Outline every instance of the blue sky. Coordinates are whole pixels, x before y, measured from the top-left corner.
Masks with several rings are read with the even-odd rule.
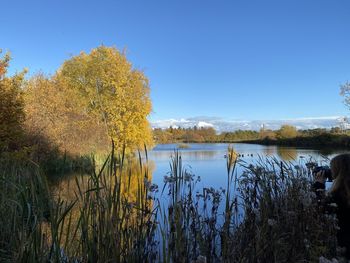
[[[259,0],[225,1],[193,0],[93,1],[83,0],[29,1],[3,0],[0,4],[0,48],[11,51],[13,59],[10,72],[28,67],[31,73],[41,71],[52,74],[70,55],[78,54],[81,50],[87,51],[101,44],[115,46],[120,49],[127,48],[128,57],[136,67],[143,70],[150,80],[153,105],[152,121],[172,118],[176,119],[200,116],[209,116],[235,120],[266,120],[348,115],[349,111],[343,104],[339,92],[339,85],[350,79],[350,0]]]

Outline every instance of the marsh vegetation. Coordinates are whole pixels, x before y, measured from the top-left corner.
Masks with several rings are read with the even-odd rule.
[[[183,164],[182,157],[178,152],[174,152],[170,161],[170,170],[162,185],[152,184],[152,169],[144,155],[133,161],[121,153],[112,152],[101,166],[96,167],[87,175],[72,177],[68,185],[62,185],[54,191],[50,190],[46,178],[38,167],[31,163],[2,162],[0,206],[1,215],[1,261],[6,262],[20,261],[33,262],[182,262],[193,262],[204,259],[208,262],[272,262],[316,262],[321,255],[330,258],[336,256],[336,219],[331,215],[319,213],[316,199],[311,189],[311,174],[307,167],[295,167],[290,163],[271,158],[258,161],[254,165],[239,161],[233,149],[229,149],[226,156],[226,187],[218,189],[210,188],[199,189],[195,186],[199,179]],[[243,168],[243,172],[239,174],[236,169],[239,164]]]

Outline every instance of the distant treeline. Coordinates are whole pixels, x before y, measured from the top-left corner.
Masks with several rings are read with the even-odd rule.
[[[199,128],[195,127],[189,128],[171,128],[163,129],[158,128],[153,130],[154,138],[157,143],[177,143],[181,142],[188,143],[193,142],[197,143],[204,142],[229,142],[245,140],[252,140],[259,139],[259,132],[255,131],[251,131],[239,130],[232,132],[225,132],[217,135],[217,131],[211,127],[203,127]]]
[[[214,128],[209,127],[175,128],[172,127],[165,129],[158,128],[153,130],[154,139],[158,143],[184,143],[219,142],[241,142],[262,144],[269,145],[276,145],[308,147],[317,146],[340,147],[350,147],[350,131],[344,130],[338,127],[327,129],[317,128],[319,129],[297,130],[295,126],[287,125],[282,125],[279,130],[261,129],[260,131],[244,130],[239,130],[231,132],[223,132],[219,134]]]
[[[248,140],[243,142],[249,143],[269,145],[291,146],[296,147],[311,147],[334,148],[334,147],[341,148],[346,148],[350,147],[350,141],[349,130],[342,133],[335,133],[328,130],[322,132],[323,129],[319,129],[315,130],[303,131],[298,136],[290,138],[268,138],[268,137],[256,140]]]

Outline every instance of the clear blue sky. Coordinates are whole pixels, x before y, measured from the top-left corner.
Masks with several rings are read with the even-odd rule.
[[[55,0],[30,1],[2,0],[0,4],[0,48],[11,51],[13,58],[11,72],[28,67],[31,73],[39,71],[53,73],[66,58],[83,50],[87,51],[101,44],[113,45],[121,49],[127,48],[129,58],[136,67],[143,70],[150,80],[154,112],[151,120],[200,116],[215,116],[227,119],[276,119],[343,115],[349,112],[343,104],[339,92],[339,85],[350,79],[350,0],[258,0],[254,1],[216,0],[159,0],[121,1]]]

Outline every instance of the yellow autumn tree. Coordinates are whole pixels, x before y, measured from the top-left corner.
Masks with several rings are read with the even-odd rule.
[[[58,124],[64,124],[65,122],[66,109],[64,106],[64,101],[62,95],[56,87],[54,83],[51,79],[40,73],[30,78],[27,83],[25,90],[25,102],[26,126],[29,133],[50,138],[51,141],[59,145],[64,139],[64,126]]]
[[[68,95],[74,100],[81,112],[93,118],[97,123],[103,123],[105,131],[109,138],[113,139],[118,149],[122,149],[124,146],[129,150],[133,150],[144,145],[148,145],[152,144],[152,135],[150,125],[147,118],[151,111],[151,105],[149,83],[147,78],[141,71],[134,69],[124,54],[112,47],[101,46],[92,50],[89,54],[84,52],[66,61],[58,71],[55,77]]]
[[[48,77],[43,74],[39,73],[28,80],[25,90],[25,97],[26,130],[35,138],[40,139],[36,144],[44,143],[40,138],[47,140],[51,145],[71,154],[81,154],[106,150],[108,143],[108,138],[106,134],[104,126],[91,116],[82,108],[79,97],[72,96],[72,92],[63,85],[54,77]]]
[[[6,76],[8,65],[9,67],[10,56],[7,52],[0,60],[0,151],[16,150],[19,146],[22,139],[23,131],[22,125],[24,120],[23,105],[22,91],[21,89],[23,82],[25,72],[20,73],[10,77]],[[1,49],[0,52],[1,55]]]
[[[297,136],[298,136],[298,132],[296,128],[296,127],[289,125],[282,125],[280,129],[277,132],[277,137],[280,139],[293,138]]]

